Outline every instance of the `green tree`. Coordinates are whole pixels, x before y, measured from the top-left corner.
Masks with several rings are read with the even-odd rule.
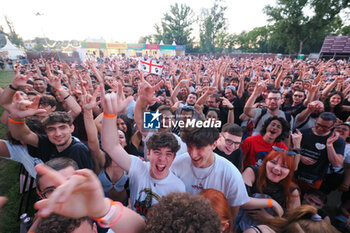
[[[341,20],[338,15],[342,9],[349,7],[349,0],[277,0],[277,5],[274,7],[269,5],[264,8],[264,12],[268,15],[269,21],[273,24],[270,29],[271,29],[270,40],[276,43],[276,47],[282,49],[284,53],[295,53],[310,52],[319,50],[326,35],[334,33],[341,25]],[[306,15],[305,12],[311,12]]]
[[[180,4],[176,3],[170,6],[170,11],[164,14],[164,16],[161,20],[161,24],[159,25],[155,24],[155,28],[158,33],[154,36],[158,44],[162,39],[165,44],[172,44],[174,40],[178,45],[186,45],[187,48],[192,48],[193,44],[193,38],[190,36],[193,30],[192,26],[195,21],[194,14],[193,10],[185,4]]]
[[[155,43],[154,35],[147,35],[145,36],[141,36],[138,41],[138,43],[146,43],[146,42],[148,39],[151,44]]]
[[[6,17],[8,16],[4,16],[5,18],[5,20],[7,24],[10,31],[8,34],[8,38],[11,42],[19,47],[24,47],[24,43],[22,38],[16,33],[12,22],[10,22],[8,18]]]
[[[218,35],[226,32],[227,21],[224,14],[227,8],[228,7],[223,5],[223,0],[215,0],[212,8],[208,9],[202,9],[201,15],[200,30],[200,47],[202,52],[211,52],[211,53],[215,52],[215,41]]]
[[[39,52],[48,50],[47,43],[49,44],[53,44],[54,42],[49,40],[48,38],[41,38],[37,37],[32,40],[32,41],[34,44],[33,50],[34,50]]]

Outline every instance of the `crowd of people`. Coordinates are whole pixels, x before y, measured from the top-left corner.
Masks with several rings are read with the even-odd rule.
[[[329,232],[350,232],[350,99],[350,63],[344,60],[294,60],[287,58],[264,59],[258,58],[243,59],[184,56],[180,57],[159,58],[163,65],[161,76],[137,70],[139,60],[135,58],[106,58],[70,64],[60,61],[40,59],[18,67],[12,83],[0,93],[0,104],[5,110],[0,121],[8,128],[7,139],[0,140],[0,156],[21,163],[36,180],[36,188],[41,200],[34,205],[38,210],[29,232],[91,232]],[[329,215],[324,208],[329,194],[335,190],[342,191],[336,215]],[[153,121],[158,119],[159,127],[148,127],[145,116],[151,112]],[[192,125],[185,123],[194,121],[206,123]]]

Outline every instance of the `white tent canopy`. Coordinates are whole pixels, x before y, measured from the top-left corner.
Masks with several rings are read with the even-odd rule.
[[[18,56],[26,56],[26,54],[25,52],[14,45],[6,38],[6,45],[4,47],[0,48],[0,56],[4,57],[5,58],[7,57],[11,59],[18,59]]]

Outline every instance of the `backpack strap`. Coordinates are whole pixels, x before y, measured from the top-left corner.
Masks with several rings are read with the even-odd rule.
[[[257,119],[254,125],[254,129],[255,129],[263,116],[267,113],[267,109],[265,108],[261,110],[261,114],[260,115]]]

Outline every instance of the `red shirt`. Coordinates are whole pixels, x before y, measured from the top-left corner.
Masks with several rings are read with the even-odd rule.
[[[288,150],[287,146],[282,142],[266,143],[268,142],[264,141],[263,137],[260,133],[259,135],[251,136],[247,138],[242,142],[241,147],[243,154],[246,155],[245,161],[243,161],[243,164],[244,168],[250,165],[254,165],[261,166],[263,160],[267,154],[271,151],[272,151],[272,146],[275,146],[283,149]]]

